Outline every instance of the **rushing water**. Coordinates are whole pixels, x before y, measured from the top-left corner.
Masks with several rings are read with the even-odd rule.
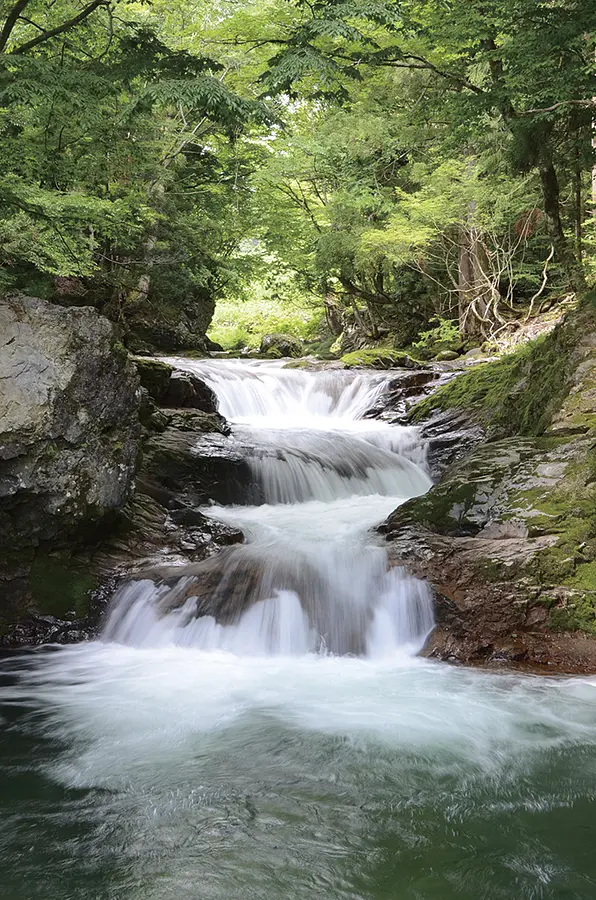
[[[73,647],[43,649],[0,662],[0,900],[306,900],[312,896],[353,900],[513,900],[596,898],[596,685],[591,679],[557,679],[456,669],[415,656],[432,624],[432,603],[424,586],[387,566],[385,551],[370,529],[400,503],[430,486],[417,433],[363,418],[387,386],[383,375],[285,370],[277,363],[185,362],[214,386],[265,500],[260,506],[210,507],[208,514],[243,528],[248,544],[223,555],[220,568],[222,605],[240,595],[241,608],[222,623],[209,616],[197,618],[192,579],[182,579],[183,603],[172,603],[172,589],[142,581],[125,587],[115,601],[100,641]]]

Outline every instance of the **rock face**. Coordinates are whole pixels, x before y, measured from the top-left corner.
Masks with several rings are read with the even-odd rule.
[[[438,657],[467,661],[505,660],[544,665],[564,671],[596,671],[596,429],[596,336],[591,325],[593,313],[589,310],[565,327],[572,335],[554,334],[552,341],[568,341],[568,355],[560,354],[560,368],[551,372],[552,388],[543,361],[550,361],[550,351],[540,351],[542,363],[535,360],[520,383],[517,367],[507,364],[516,377],[499,389],[500,407],[484,408],[480,428],[463,457],[453,462],[434,488],[424,497],[413,500],[396,510],[380,529],[387,537],[393,562],[428,580],[437,592],[437,626],[427,652]],[[503,410],[511,409],[510,422],[521,410],[534,432],[506,437],[507,419],[501,417]],[[447,395],[462,401],[464,387],[454,382]],[[455,412],[444,411],[439,417],[462,415],[463,401]],[[488,367],[480,377],[495,390]],[[477,442],[483,431],[491,438],[483,443]],[[562,399],[552,405],[556,391]]]
[[[17,617],[33,601],[31,593],[31,567],[42,553],[96,531],[98,526],[127,502],[131,489],[140,437],[138,376],[125,351],[117,345],[111,324],[90,307],[62,308],[31,297],[11,296],[0,302],[0,548],[0,577],[4,583],[3,600],[0,609],[0,625]]]
[[[302,346],[300,340],[290,335],[278,333],[263,335],[260,346],[260,353],[265,354],[273,358],[294,357],[300,356],[302,352]]]
[[[165,351],[190,350],[207,350],[210,343],[206,337],[206,331],[211,321],[215,307],[213,298],[206,296],[188,297],[172,305],[160,303],[156,315],[156,307],[144,297],[127,306],[127,329],[126,342],[133,352],[142,352],[153,349]]]
[[[174,409],[188,408],[197,409],[207,413],[217,413],[218,405],[215,393],[206,383],[191,373],[177,370],[172,366],[160,360],[144,357],[134,357],[142,385],[157,405]]]

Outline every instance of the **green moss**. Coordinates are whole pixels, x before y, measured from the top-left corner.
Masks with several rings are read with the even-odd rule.
[[[159,403],[166,394],[168,389],[173,367],[161,361],[150,357],[134,357],[133,361],[136,365],[140,377],[141,385],[147,390],[149,394],[155,402]]]
[[[375,348],[358,350],[341,357],[341,361],[347,368],[358,367],[370,367],[380,369],[388,369],[394,367],[403,367],[410,368],[416,365],[415,361],[408,354],[388,348],[380,347]]]
[[[42,614],[63,618],[73,610],[78,618],[87,615],[89,610],[89,593],[97,587],[97,581],[88,575],[73,568],[68,559],[53,557],[43,555],[37,557],[32,564],[29,577],[29,587],[37,609]]]
[[[543,432],[550,422],[553,414],[565,397],[571,347],[561,346],[549,335],[523,346],[515,352],[495,362],[480,364],[470,371],[457,377],[414,408],[412,421],[420,421],[435,409],[465,409],[477,414],[493,435],[537,435]]]
[[[579,589],[596,593],[596,561],[591,561],[579,565],[575,570],[574,576],[570,581],[571,585]]]
[[[591,595],[571,595],[569,599],[558,602],[556,606],[552,607],[548,619],[548,627],[554,631],[582,631],[589,634],[596,634],[596,591]]]
[[[549,334],[521,346],[518,350],[496,361],[479,365],[452,380],[416,406],[410,415],[413,422],[421,422],[434,410],[463,409],[475,415],[487,427],[490,437],[511,435],[532,436],[544,433],[569,392],[571,376],[578,362],[575,350],[583,334],[594,329],[594,315],[593,310],[596,294],[592,293],[584,299],[580,310],[571,314],[566,321]],[[580,398],[574,398],[578,406],[578,414],[583,411],[590,425],[594,424],[594,416],[582,410]]]
[[[112,352],[116,358],[123,362],[129,359],[129,352],[122,342],[118,340],[114,340],[111,346]]]
[[[177,354],[184,358],[195,359],[205,359],[208,355],[205,351],[197,349],[195,350],[185,350]]]
[[[283,369],[307,369],[312,367],[312,360],[306,359],[300,359],[294,360],[284,364]]]

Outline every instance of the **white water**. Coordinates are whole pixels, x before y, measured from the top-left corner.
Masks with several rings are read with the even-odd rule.
[[[591,832],[596,794],[596,685],[592,679],[557,679],[456,669],[415,656],[431,624],[430,600],[423,585],[387,568],[384,548],[368,530],[408,496],[429,486],[415,432],[378,426],[359,418],[384,385],[379,376],[323,375],[330,387],[322,391],[313,374],[215,362],[189,364],[217,387],[229,410],[244,411],[236,433],[251,447],[253,471],[276,501],[259,506],[211,507],[209,515],[241,526],[249,542],[223,566],[224,594],[247,563],[260,565],[259,597],[229,625],[196,616],[193,598],[163,616],[159,607],[170,589],[139,581],[124,588],[100,642],[37,652],[11,662],[14,681],[0,688],[0,709],[7,713],[5,736],[17,736],[11,716],[16,707],[24,716],[6,784],[17,783],[0,824],[0,880],[11,899],[126,900],[301,900],[315,896],[352,900],[417,897],[421,900],[587,900],[596,896]],[[271,456],[256,449],[272,443],[279,447],[274,473],[268,466]],[[34,786],[21,799],[25,771],[34,771]],[[365,461],[378,459],[381,450],[383,478]],[[274,387],[275,412],[266,406],[268,388]],[[352,640],[359,655],[343,652]],[[105,889],[105,872],[116,886]],[[7,865],[18,860],[16,876]]]
[[[370,530],[407,498],[426,492],[431,483],[424,467],[424,451],[415,429],[384,425],[361,418],[386,388],[387,377],[333,370],[317,373],[282,368],[280,364],[213,361],[189,361],[182,364],[209,383],[219,396],[222,410],[232,423],[232,439],[246,458],[264,503],[258,506],[214,507],[204,511],[213,517],[242,529],[250,546],[234,551],[221,570],[222,592],[231,588],[249,597],[231,617],[224,602],[221,611],[222,624],[212,616],[197,617],[192,582],[183,582],[184,604],[163,616],[159,611],[172,595],[150,582],[128,585],[121,591],[105,629],[104,639],[146,647],[172,644],[212,651],[218,649],[241,655],[298,655],[325,652],[374,656],[418,651],[432,626],[432,603],[428,590],[401,571],[388,569],[386,550]],[[248,566],[259,571],[257,585],[238,585]]]

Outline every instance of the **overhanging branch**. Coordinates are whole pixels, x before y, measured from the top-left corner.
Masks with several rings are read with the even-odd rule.
[[[30,50],[42,43],[47,41],[75,27],[86,19],[97,9],[102,6],[107,7],[110,5],[110,0],[92,0],[79,14],[64,22],[55,28],[44,31],[36,37],[21,45],[12,50],[10,54],[21,54]]]

